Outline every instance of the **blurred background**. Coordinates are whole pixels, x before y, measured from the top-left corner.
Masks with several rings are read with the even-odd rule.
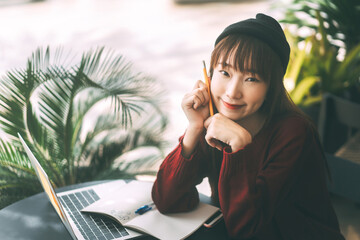
[[[360,21],[360,3],[356,0],[282,0],[231,0],[227,1],[205,0],[41,0],[36,1],[16,0],[0,0],[0,92],[0,132],[2,137],[0,149],[0,209],[16,201],[42,191],[17,139],[17,132],[21,133],[43,165],[55,185],[59,187],[76,183],[102,179],[131,178],[153,181],[161,160],[174,148],[186,128],[187,122],[180,105],[183,95],[190,90],[198,79],[202,79],[202,59],[209,65],[210,55],[216,38],[225,27],[234,22],[253,17],[260,11],[281,21],[292,48],[290,63],[285,78],[285,83],[295,103],[308,113],[318,126],[328,157],[335,160],[335,183],[331,188],[332,196],[343,234],[350,240],[360,239],[360,159],[360,152],[353,152],[349,160],[338,151],[350,142],[353,149],[360,149],[359,124],[352,124],[349,131],[345,123],[328,123],[327,119],[336,119],[335,110],[328,116],[326,111],[330,105],[324,96],[346,99],[356,110],[360,102],[359,80],[360,72],[360,30],[357,25]],[[209,194],[209,189],[205,180],[198,189],[205,194]],[[329,128],[336,130],[332,137],[328,135]],[[355,115],[353,110],[350,118],[356,123]],[[337,181],[345,177],[347,182]],[[330,137],[336,138],[330,142]]]

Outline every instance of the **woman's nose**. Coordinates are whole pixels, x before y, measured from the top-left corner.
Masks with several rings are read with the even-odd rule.
[[[238,99],[242,97],[242,89],[241,82],[237,80],[234,80],[229,82],[227,87],[226,89],[226,93],[229,98]]]

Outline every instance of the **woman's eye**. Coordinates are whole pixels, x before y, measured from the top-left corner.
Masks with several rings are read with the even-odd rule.
[[[259,80],[253,77],[250,77],[246,79],[246,81],[253,82],[258,82]]]
[[[223,75],[225,76],[229,76],[229,73],[223,70],[218,71]]]

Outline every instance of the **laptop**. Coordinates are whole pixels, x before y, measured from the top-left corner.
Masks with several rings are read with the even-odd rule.
[[[112,181],[108,183],[100,184],[59,193],[56,193],[47,175],[19,133],[18,134],[19,138],[28,156],[40,182],[49,200],[68,232],[74,240],[88,240],[99,239],[103,240],[118,239],[132,239],[144,236],[144,234],[133,231],[124,227],[117,222],[109,218],[96,214],[82,213],[80,210],[99,200],[103,197],[111,196],[113,191],[120,189],[122,185],[126,184],[125,181],[121,180]]]

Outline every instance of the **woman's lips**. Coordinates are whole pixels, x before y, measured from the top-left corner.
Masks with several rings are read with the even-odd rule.
[[[241,108],[243,105],[241,105],[231,104],[224,101],[222,101],[225,107],[231,109],[232,110]]]

